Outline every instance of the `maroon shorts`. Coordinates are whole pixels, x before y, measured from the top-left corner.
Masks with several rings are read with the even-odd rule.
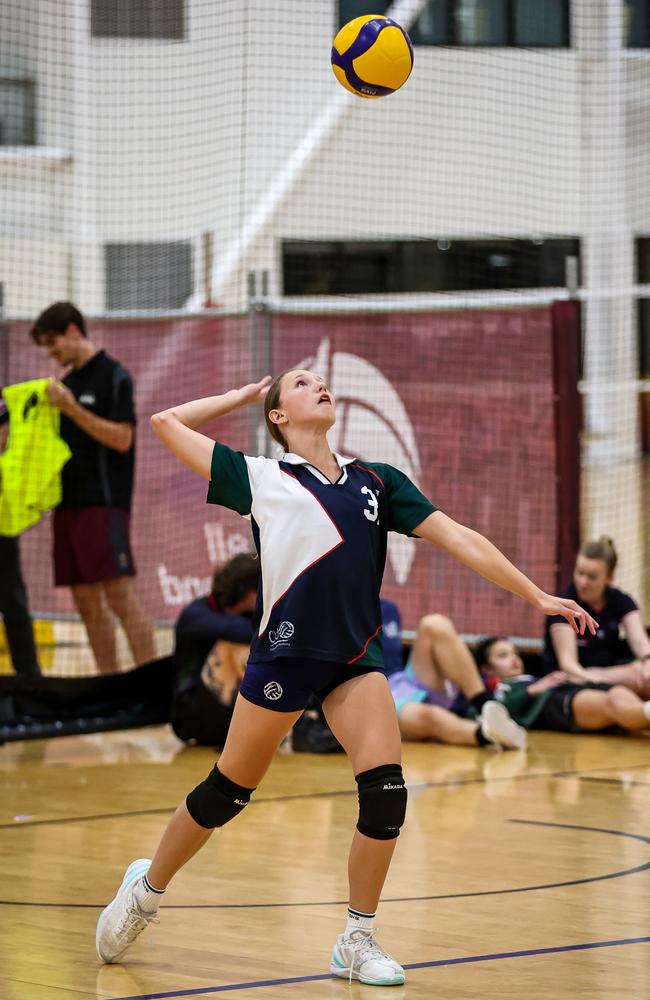
[[[71,586],[79,584],[91,584],[121,576],[135,576],[135,568],[130,546],[129,535],[130,514],[119,508],[92,506],[78,509],[66,508],[55,508],[53,523],[53,549],[55,586]]]

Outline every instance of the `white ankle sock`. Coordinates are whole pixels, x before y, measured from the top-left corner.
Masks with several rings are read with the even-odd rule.
[[[646,718],[650,721],[650,701],[645,701],[643,705],[643,713]]]
[[[155,913],[158,908],[161,898],[165,890],[154,889],[145,876],[137,880],[133,890],[135,900],[140,908],[145,913]]]
[[[375,914],[368,914],[348,907],[347,916],[347,924],[345,934],[349,936],[352,932],[360,930],[367,934],[371,934],[373,930],[373,922]]]

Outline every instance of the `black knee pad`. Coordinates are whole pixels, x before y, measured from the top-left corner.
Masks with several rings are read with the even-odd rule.
[[[372,839],[385,840],[393,839],[397,837],[404,822],[407,802],[407,794],[401,766],[397,764],[387,764],[365,771],[356,776],[359,798],[359,816],[357,828],[362,834]]]
[[[189,813],[196,823],[208,829],[222,826],[241,812],[250,800],[251,794],[254,790],[237,785],[220,772],[216,764],[207,778],[194,789],[186,798],[186,805]]]

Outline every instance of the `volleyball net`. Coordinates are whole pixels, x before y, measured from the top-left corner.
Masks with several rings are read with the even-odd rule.
[[[207,590],[212,569],[252,543],[247,522],[205,503],[205,486],[167,454],[148,428],[149,414],[173,403],[223,390],[294,364],[314,365],[338,397],[337,450],[402,467],[443,511],[483,532],[541,586],[552,591],[568,576],[580,537],[609,533],[621,552],[619,583],[650,611],[648,500],[650,329],[650,155],[648,143],[650,25],[640,1],[398,0],[392,4],[339,0],[222,0],[71,0],[54,5],[7,0],[0,25],[1,385],[60,372],[28,338],[30,323],[51,301],[72,299],[88,317],[90,337],[132,372],[138,414],[133,529],[137,594],[156,627],[160,653],[171,649],[173,623],[183,605]],[[466,636],[498,632],[539,640],[544,622],[534,611],[423,544],[395,536],[388,551],[385,594],[398,602],[409,631],[426,612],[447,613]],[[342,90],[329,68],[330,43],[342,23],[363,13],[387,13],[412,33],[414,70],[403,91],[376,101],[359,99]],[[50,515],[20,537],[23,570],[47,673],[93,673],[93,662],[67,590],[53,588]],[[258,413],[239,411],[224,420],[218,434],[233,447],[273,454]],[[132,665],[121,636],[121,662]]]

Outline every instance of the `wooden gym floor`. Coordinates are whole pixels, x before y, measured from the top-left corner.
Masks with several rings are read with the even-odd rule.
[[[344,757],[279,753],[253,804],[182,870],[165,898],[160,925],[149,928],[117,966],[100,966],[93,945],[99,909],[111,898],[129,861],[151,853],[177,801],[209,770],[215,757],[209,750],[181,746],[166,727],[0,746],[0,1000],[110,1000],[231,996],[247,1000],[294,1000],[376,996],[377,989],[330,978],[327,971],[332,943],[343,925],[347,850],[356,815],[355,788]],[[413,744],[403,747],[411,806],[378,914],[378,940],[407,967],[407,984],[389,989],[390,998],[534,1000],[648,1000],[650,996],[650,739],[533,733],[527,753],[509,753]]]

